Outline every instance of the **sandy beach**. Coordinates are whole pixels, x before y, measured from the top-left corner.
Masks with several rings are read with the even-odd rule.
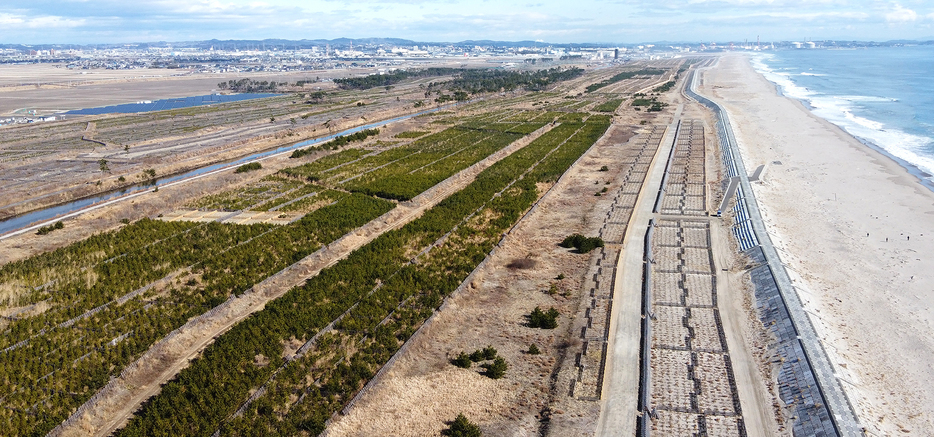
[[[934,274],[934,194],[897,162],[860,142],[836,126],[811,114],[799,101],[779,96],[774,85],[754,71],[745,55],[724,56],[717,66],[704,71],[699,88],[703,94],[714,97],[729,113],[746,168],[767,164],[764,180],[753,185],[769,231],[836,369],[868,435],[924,435],[934,428],[934,356]]]

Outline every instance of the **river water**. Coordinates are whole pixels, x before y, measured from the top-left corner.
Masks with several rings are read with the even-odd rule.
[[[215,164],[199,168],[182,173],[158,179],[156,183],[141,183],[115,191],[108,192],[97,195],[34,211],[0,221],[0,240],[23,232],[30,228],[36,227],[54,219],[71,217],[86,209],[102,203],[136,195],[154,189],[154,186],[162,186],[183,181],[221,170],[234,168],[240,165],[269,157],[330,140],[338,136],[352,134],[362,130],[375,128],[390,123],[445,109],[447,107],[441,107],[364,125],[324,137],[305,141],[290,145],[252,154],[233,161]]]

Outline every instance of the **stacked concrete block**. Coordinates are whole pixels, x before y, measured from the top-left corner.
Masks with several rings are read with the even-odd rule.
[[[666,126],[652,126],[646,131],[633,138],[623,146],[620,172],[624,176],[619,188],[609,193],[613,200],[599,234],[606,244],[588,274],[585,287],[590,290],[591,303],[586,310],[587,323],[580,334],[582,346],[577,356],[577,377],[570,389],[570,394],[579,399],[596,401],[602,397],[602,383],[606,354],[610,316],[612,309],[616,267],[625,233],[648,169],[648,165],[656,154]]]
[[[652,299],[651,314],[651,345],[649,365],[649,403],[651,418],[648,434],[671,435],[746,436],[739,400],[723,329],[716,303],[716,275],[712,257],[709,223],[695,218],[658,220],[655,224],[650,241],[653,259],[649,263]]]

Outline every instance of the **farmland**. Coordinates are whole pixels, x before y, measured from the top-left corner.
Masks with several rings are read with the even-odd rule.
[[[334,143],[323,142],[299,154],[274,156],[240,173],[233,167],[195,182],[144,194],[139,203],[115,206],[108,226],[94,233],[84,229],[81,218],[64,221],[64,229],[40,236],[23,236],[21,241],[58,241],[56,248],[0,265],[1,353],[0,435],[62,433],[92,419],[76,414],[108,396],[111,382],[142,366],[156,347],[171,347],[174,336],[194,320],[223,318],[230,302],[256,294],[257,286],[294,269],[297,281],[279,281],[275,297],[229,319],[230,328],[218,329],[191,360],[173,364],[166,380],[151,379],[153,390],[142,404],[130,404],[115,420],[117,428],[103,428],[121,435],[317,435],[343,410],[485,261],[555,184],[612,129],[622,132],[670,115],[669,108],[650,114],[623,104],[638,90],[663,84],[679,64],[673,62],[635,69],[631,67],[548,76],[547,89],[528,88],[499,93],[473,88],[477,100],[386,125]],[[253,150],[333,133],[339,129],[366,124],[384,113],[413,113],[428,79],[415,77],[384,87],[331,91],[324,100],[311,103],[292,94],[255,101],[132,116],[110,116],[80,125],[63,123],[53,131],[28,130],[22,144],[71,131],[75,147],[87,147],[81,137],[103,141],[113,174],[95,168],[93,176],[136,178],[143,162],[160,176],[185,166],[169,149],[194,156],[208,149],[216,159],[232,156],[233,147],[211,146],[243,135],[238,145]],[[560,329],[575,323],[572,310],[548,311]],[[598,202],[592,192],[612,183],[609,179],[585,186],[587,202]],[[240,224],[230,218],[249,213],[275,218]],[[309,273],[294,267],[320,257],[322,268]],[[504,351],[506,375],[522,365]],[[475,80],[493,83],[509,76],[480,76]],[[580,91],[595,83],[604,85],[586,94]],[[338,246],[347,250],[339,257],[328,250]],[[453,80],[450,85],[468,89],[470,84]],[[149,135],[166,141],[135,141]],[[193,147],[191,132],[203,144]]]
[[[279,300],[220,339],[200,359],[171,382],[120,435],[201,434],[221,429],[237,435],[264,422],[263,432],[289,434],[302,430],[321,432],[324,419],[343,405],[420,324],[484,257],[502,231],[509,227],[537,197],[535,183],[555,179],[609,126],[606,118],[579,125],[563,125],[480,174],[476,181],[398,231],[389,232]],[[225,424],[251,392],[270,379],[274,372],[276,376],[266,387],[267,395],[252,404],[245,414]],[[284,359],[282,345],[296,339],[302,343],[303,355]],[[179,408],[191,409],[190,422],[175,415]],[[252,365],[259,354],[271,361],[261,366]],[[189,390],[206,394],[203,398],[191,399]],[[169,416],[174,427],[163,428]],[[209,376],[230,375],[230,380]],[[336,321],[326,333],[321,330]]]

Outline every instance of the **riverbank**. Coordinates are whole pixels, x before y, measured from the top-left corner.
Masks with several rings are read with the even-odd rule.
[[[814,115],[798,101],[779,96],[774,86],[755,71],[744,56],[725,56],[717,66],[703,73],[700,91],[712,96],[728,110],[747,169],[769,164],[764,179],[753,186],[769,230],[805,306],[867,430],[872,433],[920,432],[934,428],[934,390],[929,383],[934,377],[930,363],[934,355],[934,342],[928,335],[934,327],[934,311],[930,303],[934,287],[934,278],[923,273],[934,270],[934,257],[925,258],[934,248],[934,229],[929,216],[934,213],[934,194],[897,162],[858,141],[834,125]]]
[[[337,133],[297,142],[284,143],[276,137],[271,141],[267,138],[260,137],[247,142],[253,150],[249,155],[234,156],[229,159],[190,168],[180,167],[174,173],[170,173],[155,180],[129,185],[109,191],[82,197],[59,204],[37,209],[12,217],[0,219],[0,240],[33,230],[56,221],[77,216],[86,211],[124,200],[149,190],[155,186],[162,187],[175,185],[234,168],[239,165],[261,161],[277,155],[284,155],[297,149],[323,143],[339,136],[387,125],[444,109],[445,105],[436,108],[408,114],[403,111],[393,111],[383,115],[393,117],[375,122],[346,129]],[[339,130],[353,124],[334,124]],[[310,135],[307,128],[303,134]],[[243,149],[238,148],[241,154]]]

